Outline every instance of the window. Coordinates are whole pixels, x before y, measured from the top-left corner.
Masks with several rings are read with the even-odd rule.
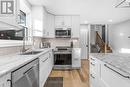
[[[21,10],[20,11],[18,16],[19,18],[19,20],[18,24],[24,27],[23,28],[23,29],[25,37],[29,36],[28,35],[28,28],[26,26],[26,17],[27,17],[26,13]]]
[[[26,13],[20,10],[20,12],[18,16],[19,18],[19,25],[24,26],[26,26]]]

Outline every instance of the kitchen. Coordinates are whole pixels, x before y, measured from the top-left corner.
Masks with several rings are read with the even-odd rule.
[[[124,0],[125,1],[112,0],[108,1],[104,0],[95,1],[75,0],[53,0],[55,1],[47,0],[10,0],[8,1],[4,0],[0,0],[1,7],[0,10],[0,87],[116,87],[114,86],[123,87],[121,86],[130,87],[129,80],[130,75],[129,68],[129,52],[130,54],[129,40],[130,16],[129,5],[130,1]],[[119,80],[120,84],[118,82]]]

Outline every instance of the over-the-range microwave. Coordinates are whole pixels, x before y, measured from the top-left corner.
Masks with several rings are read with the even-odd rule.
[[[58,38],[71,38],[71,28],[65,28],[67,29],[61,28],[56,28],[55,31],[55,37]]]

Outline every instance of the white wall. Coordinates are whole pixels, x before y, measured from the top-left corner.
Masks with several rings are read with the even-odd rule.
[[[130,20],[129,20],[119,23],[111,25],[108,26],[108,30],[109,34],[108,32],[109,36],[108,34],[109,38],[109,43],[112,48],[114,52],[125,52],[123,51],[128,52],[130,52],[129,50],[130,48],[130,38],[128,38],[130,35]]]

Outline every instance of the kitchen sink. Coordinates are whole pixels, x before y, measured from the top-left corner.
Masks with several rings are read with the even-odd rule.
[[[41,51],[29,51],[31,52],[27,52],[20,54],[23,55],[33,55],[43,52]]]

